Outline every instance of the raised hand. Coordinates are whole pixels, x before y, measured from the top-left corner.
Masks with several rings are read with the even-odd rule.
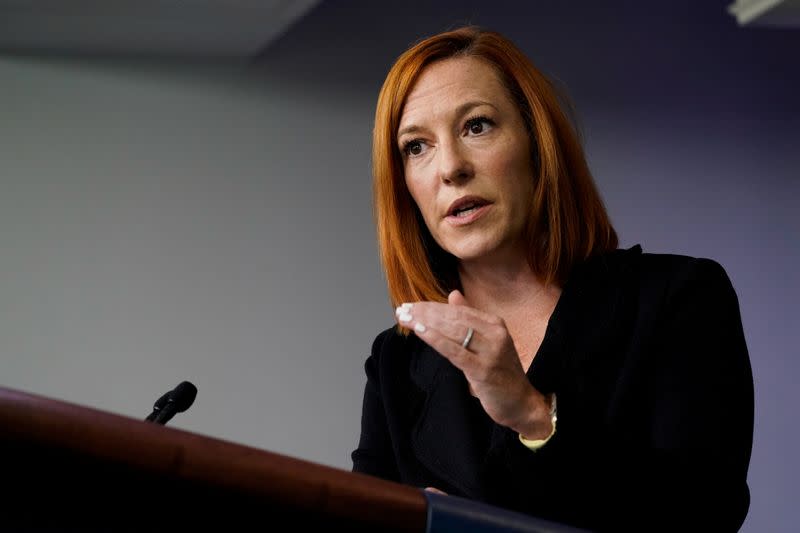
[[[497,423],[511,428],[529,439],[545,438],[552,429],[548,399],[533,387],[526,376],[512,339],[502,319],[469,306],[463,295],[458,291],[452,291],[448,297],[448,304],[424,301],[401,304],[396,311],[396,317],[400,324],[413,330],[415,334],[463,372],[473,393],[480,401],[487,414]]]

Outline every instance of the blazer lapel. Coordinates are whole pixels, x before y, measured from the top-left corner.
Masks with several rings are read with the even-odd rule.
[[[631,306],[628,292],[631,286],[632,269],[631,265],[641,253],[641,248],[636,246],[628,250],[620,250],[589,261],[576,276],[574,285],[571,289],[570,300],[566,302],[567,312],[563,319],[564,336],[562,377],[559,388],[564,397],[564,401],[559,400],[559,426],[573,426],[569,419],[582,419],[578,426],[583,428],[586,433],[597,433],[601,428],[589,427],[588,420],[602,421],[606,413],[596,412],[601,406],[608,405],[608,400],[614,389],[616,379],[625,354],[625,343],[623,332],[628,330],[626,323],[631,320],[635,309]]]
[[[425,398],[411,433],[412,448],[419,461],[433,473],[468,496],[476,497],[481,493],[479,479],[480,466],[484,460],[485,449],[481,451],[480,442],[472,430],[470,414],[477,400],[470,396],[466,380],[461,372],[441,355],[426,344],[416,354],[417,359],[412,367],[412,378],[419,387],[425,391]]]

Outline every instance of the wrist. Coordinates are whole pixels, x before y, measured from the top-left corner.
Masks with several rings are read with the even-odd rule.
[[[533,438],[528,437],[522,432],[519,433],[519,440],[525,447],[534,452],[538,450],[543,446],[547,444],[556,432],[556,421],[558,417],[556,409],[556,396],[554,392],[547,397],[548,407],[547,411],[549,416],[548,424],[550,429],[546,436]]]
[[[556,417],[555,414],[555,394],[543,395],[534,389],[526,403],[525,416],[523,416],[521,422],[511,429],[517,432],[522,440],[534,441],[547,439],[554,433]]]

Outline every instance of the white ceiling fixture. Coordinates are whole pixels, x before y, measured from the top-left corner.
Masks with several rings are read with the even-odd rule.
[[[735,17],[740,25],[790,27],[800,27],[800,0],[738,0],[728,7],[728,12]]]
[[[249,58],[281,35],[294,23],[314,7],[319,0],[0,0],[0,52],[24,53],[114,55],[152,57]]]

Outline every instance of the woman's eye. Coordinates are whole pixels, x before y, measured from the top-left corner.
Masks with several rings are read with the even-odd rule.
[[[406,155],[415,156],[420,155],[423,151],[423,145],[422,141],[418,140],[413,140],[404,144],[403,150]]]
[[[483,133],[489,129],[494,124],[489,118],[485,117],[475,117],[470,119],[466,123],[466,128],[467,132],[474,135],[478,135]]]

